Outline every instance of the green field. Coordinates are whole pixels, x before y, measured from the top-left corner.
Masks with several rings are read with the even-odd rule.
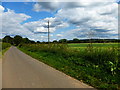
[[[119,44],[117,43],[92,43],[92,46],[95,47],[118,47]],[[91,43],[71,43],[73,44],[68,44],[68,46],[76,48],[86,47]]]
[[[116,89],[120,89],[120,81],[119,83],[120,77],[120,59],[119,61],[120,56],[119,52],[120,50],[117,43],[94,43],[92,47],[87,45],[89,44],[88,43],[70,44],[59,44],[55,43],[57,44],[24,44],[19,46],[19,49],[26,53],[27,54],[57,69],[73,77],[90,85],[94,87],[99,89],[102,88]],[[106,48],[103,48],[104,47]]]

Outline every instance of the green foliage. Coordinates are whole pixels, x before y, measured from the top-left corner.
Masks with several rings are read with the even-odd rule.
[[[1,45],[0,43],[1,50],[5,49],[11,46],[11,44],[7,43],[2,43]]]
[[[21,36],[17,35],[13,37],[13,38],[9,36],[5,36],[2,40],[2,42],[6,43],[10,43],[12,45],[18,46],[19,45],[20,46],[22,44],[31,44],[29,43],[33,44],[37,42],[30,40],[27,38],[22,38]],[[39,41],[38,43],[40,43]]]
[[[15,45],[18,46],[22,41],[22,37],[18,35],[16,35],[13,40]]]
[[[12,38],[9,36],[5,36],[2,41],[8,43],[13,44],[13,38]]]
[[[2,54],[4,54],[4,52],[12,45],[8,43],[2,43],[1,41],[0,46],[0,58],[2,58]]]
[[[99,47],[90,47],[92,46],[85,47],[81,49],[73,49],[66,44],[23,44],[20,49],[33,57],[40,60],[45,63],[75,78],[82,81],[87,83],[97,88],[107,88],[111,89],[116,88],[117,90],[120,86],[120,81],[119,83],[120,77],[120,59],[119,61],[120,54],[118,53],[120,50],[118,47],[111,47],[105,48]]]
[[[73,43],[79,43],[80,40],[76,38],[74,38],[73,41]]]
[[[103,69],[107,72],[113,75],[118,74],[119,74],[119,69],[118,71],[119,66],[118,68],[119,63],[118,63],[120,60],[118,58],[119,54],[118,50],[120,49],[118,48],[113,48],[115,47],[107,48],[93,48],[89,47],[87,48],[82,52],[80,54],[83,59],[84,57],[84,59],[89,61],[95,64],[96,65],[97,65]]]
[[[62,39],[58,41],[61,43],[67,43],[67,39]]]
[[[57,43],[57,40],[54,40],[53,43]]]
[[[25,43],[26,44],[30,43],[30,40],[27,38],[23,38],[21,42],[21,43]]]

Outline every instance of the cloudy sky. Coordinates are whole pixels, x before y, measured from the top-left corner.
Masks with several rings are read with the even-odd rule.
[[[0,22],[2,22],[2,37],[0,37],[1,38],[5,36],[6,35],[14,36],[16,35],[20,35],[24,37],[27,37],[32,40],[39,41],[46,41],[47,39],[47,22],[49,19],[50,23],[50,37],[51,41],[56,40],[63,39],[61,38],[71,39],[75,38],[84,39],[91,38],[89,37],[96,38],[103,38],[107,39],[118,38],[118,4],[116,0],[87,0],[90,2],[84,1],[86,0],[81,0],[78,2],[57,2],[56,0],[52,0],[55,2],[2,2],[0,5],[0,19],[1,17]]]

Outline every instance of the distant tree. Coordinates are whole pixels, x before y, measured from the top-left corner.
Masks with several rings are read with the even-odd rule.
[[[73,41],[75,43],[79,43],[80,40],[76,38],[74,38]]]
[[[67,43],[67,39],[60,39],[59,42],[62,43]]]
[[[28,38],[23,38],[22,40],[22,44],[23,43],[27,44],[31,42],[30,41]]]
[[[8,35],[6,36],[1,40],[4,42],[8,43],[13,44],[13,38]]]
[[[2,39],[0,39],[0,42],[2,42]]]
[[[30,42],[31,44],[35,44],[36,42],[32,40]]]
[[[40,43],[40,41],[37,41],[37,43]]]
[[[22,37],[18,35],[16,35],[13,40],[14,41],[14,45],[17,46],[22,42]]]
[[[67,43],[73,43],[73,40],[67,40]]]
[[[57,43],[57,40],[54,40],[53,43]]]

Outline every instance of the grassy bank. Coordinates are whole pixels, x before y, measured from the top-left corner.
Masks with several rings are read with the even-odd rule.
[[[2,55],[8,50],[11,45],[12,44],[6,43],[0,43],[0,58],[2,58]]]
[[[1,41],[0,46],[0,51],[1,51],[11,46],[11,44],[7,43],[2,43]]]
[[[11,47],[8,47],[2,50],[2,55],[4,55],[4,53]]]
[[[85,47],[85,48],[81,50],[71,49],[72,48],[68,46],[70,45],[62,44],[49,44],[51,45],[43,44],[30,44],[26,45],[22,45],[18,48],[21,50],[34,58],[35,58],[57,69],[73,77],[90,85],[96,88],[107,88],[111,89],[115,88],[116,89],[120,88],[120,81],[119,83],[120,77],[120,64],[119,66],[120,60],[117,58],[120,57],[119,53],[119,48],[117,47],[102,48],[98,47]]]

